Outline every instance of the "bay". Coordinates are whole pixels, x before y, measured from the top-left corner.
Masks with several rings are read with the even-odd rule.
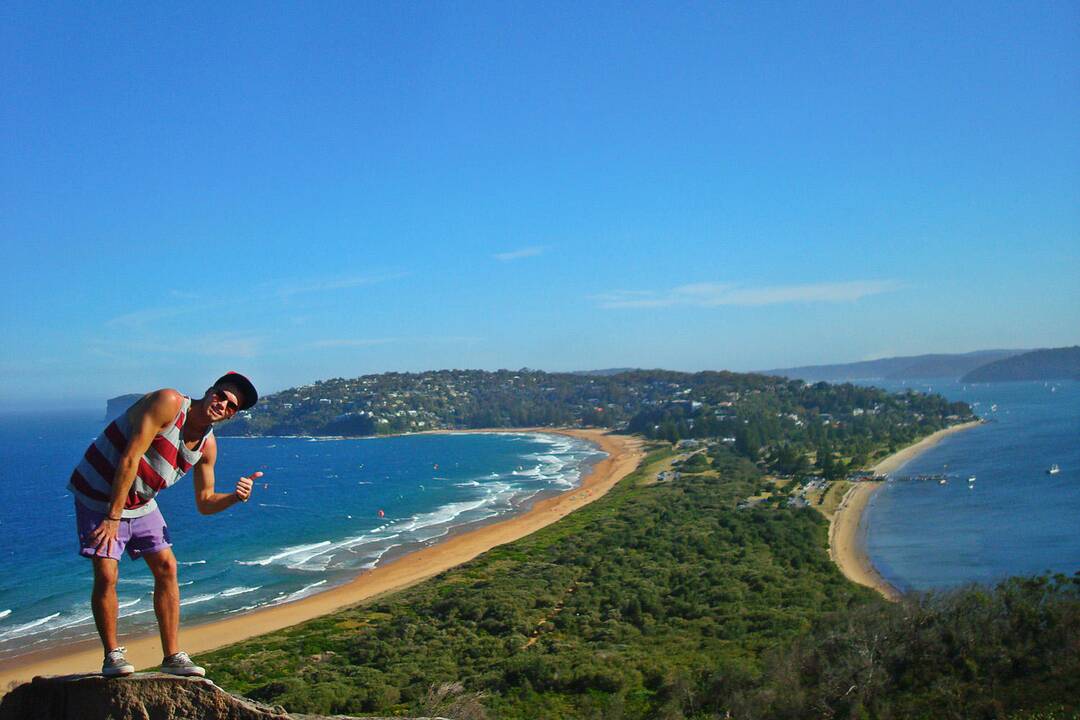
[[[158,496],[178,558],[183,623],[211,620],[301,598],[340,584],[400,554],[437,541],[455,529],[517,513],[537,497],[572,488],[603,453],[585,440],[554,434],[487,434],[417,435],[359,439],[288,437],[218,438],[217,491],[231,491],[240,475],[263,471],[249,502],[208,517],[196,512],[190,476]],[[0,414],[0,657],[9,657],[96,635],[88,603],[92,579],[90,563],[77,555],[73,499],[65,489],[72,467],[104,424],[99,412],[57,412],[36,414]],[[143,561],[122,560],[118,594],[122,632],[152,632],[156,628],[152,604],[153,579]]]
[[[866,549],[873,564],[890,583],[902,590],[938,590],[970,583],[992,584],[1008,576],[1053,573],[1073,574],[1080,570],[1080,383],[1073,381],[966,384],[953,381],[930,381],[923,383],[873,383],[891,390],[913,389],[940,393],[949,399],[967,401],[986,424],[949,436],[896,471],[894,477],[944,473],[948,482],[892,481],[873,497],[864,517]],[[1054,463],[1061,468],[1057,475],[1046,472]]]

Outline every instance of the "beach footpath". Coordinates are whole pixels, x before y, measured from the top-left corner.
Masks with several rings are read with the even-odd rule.
[[[854,483],[846,491],[830,521],[829,536],[829,556],[848,579],[858,584],[874,589],[887,599],[895,601],[900,599],[901,593],[883,577],[873,565],[865,549],[865,511],[873,495],[885,485],[883,481],[863,481]],[[873,474],[881,476],[894,473],[905,464],[943,440],[947,436],[978,426],[983,421],[973,421],[952,426],[936,432],[888,456],[872,467]]]

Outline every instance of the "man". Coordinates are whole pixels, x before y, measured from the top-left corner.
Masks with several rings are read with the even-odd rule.
[[[205,675],[204,669],[196,665],[178,646],[179,598],[176,564],[167,527],[154,498],[159,491],[175,483],[193,466],[196,506],[202,514],[214,514],[249,498],[254,480],[263,474],[259,472],[239,479],[232,493],[215,493],[214,467],[217,449],[212,426],[257,403],[258,395],[252,383],[240,373],[230,372],[220,377],[201,399],[193,400],[170,388],[146,394],[106,428],[88,448],[67,485],[74,495],[81,555],[93,561],[94,579],[91,603],[97,629],[105,651],[102,673],[107,676],[124,676],[135,672],[117,641],[118,600],[116,590],[119,560],[126,549],[132,559],[144,558],[155,579],[154,603],[163,653],[161,671],[177,675]]]

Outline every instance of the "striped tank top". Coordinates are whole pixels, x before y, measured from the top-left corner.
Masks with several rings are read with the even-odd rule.
[[[208,430],[194,450],[188,449],[182,440],[182,432],[192,400],[184,396],[181,408],[170,425],[156,435],[144,455],[140,458],[136,477],[125,501],[122,517],[126,519],[140,517],[153,511],[157,506],[155,496],[161,490],[174,484],[202,458],[202,448],[213,429]],[[111,496],[111,490],[116,470],[132,432],[130,420],[125,412],[108,425],[87,449],[71,476],[68,486],[79,502],[89,509],[104,513],[108,512]]]

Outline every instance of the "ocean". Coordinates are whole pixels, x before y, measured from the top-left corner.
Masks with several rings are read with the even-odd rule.
[[[356,439],[319,439],[299,437],[218,438],[217,491],[229,491],[241,475],[264,471],[249,502],[208,517],[196,512],[190,474],[157,498],[168,523],[179,565],[182,623],[205,621],[295,600],[343,583],[398,554],[438,541],[453,529],[514,513],[538,497],[575,487],[591,465],[606,455],[589,442],[556,434],[455,434]],[[0,659],[96,636],[89,606],[92,572],[90,563],[77,555],[73,500],[65,488],[69,474],[88,444],[104,426],[101,412],[0,415]],[[144,562],[125,558],[120,565],[119,597],[122,633],[156,632],[152,601],[153,580]]]
[[[951,400],[967,401],[986,424],[949,436],[896,471],[893,476],[946,475],[946,485],[933,481],[892,481],[873,496],[864,516],[863,531],[868,556],[883,577],[900,590],[938,590],[968,583],[992,584],[1011,575],[1033,575],[1047,572],[1071,575],[1080,571],[1080,382],[1071,381],[974,384],[929,381],[921,383],[872,383],[890,390],[911,389],[938,392]],[[1056,475],[1046,472],[1055,463],[1061,470]]]

